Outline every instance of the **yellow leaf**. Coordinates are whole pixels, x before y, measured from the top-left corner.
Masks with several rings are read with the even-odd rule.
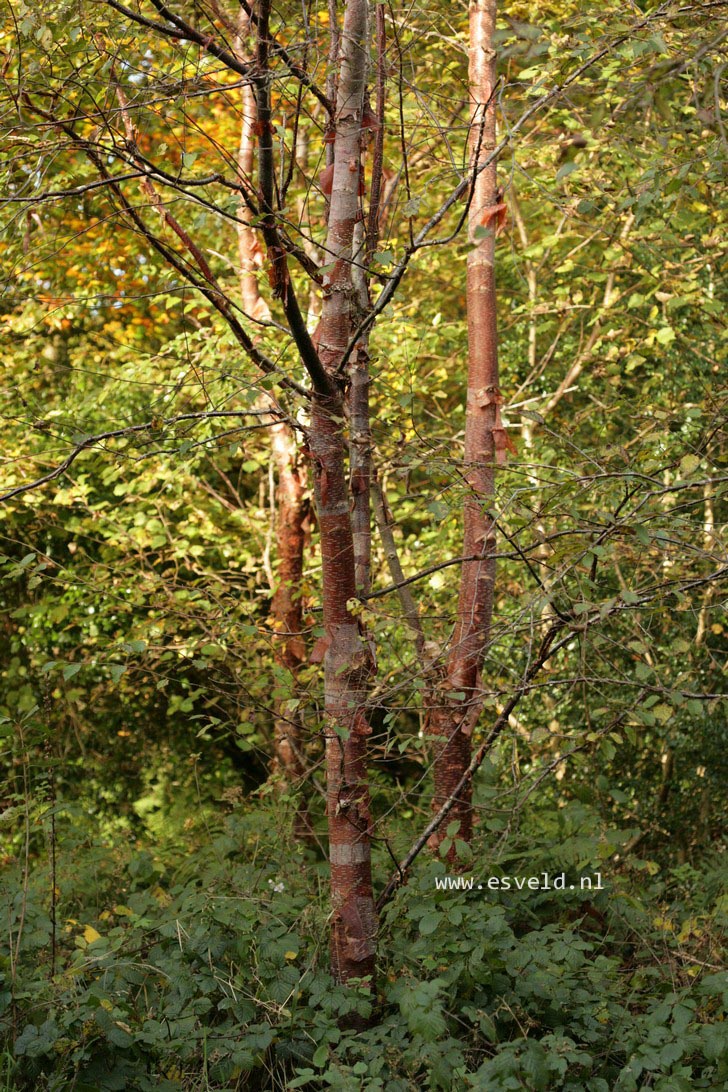
[[[92,925],[86,925],[83,931],[83,935],[88,944],[90,944],[101,939],[101,935]]]
[[[653,924],[664,932],[674,932],[674,925],[666,916],[658,915],[653,920]]]
[[[156,886],[150,891],[154,898],[163,906],[168,905],[171,900],[171,898],[167,892],[158,885],[154,885]]]

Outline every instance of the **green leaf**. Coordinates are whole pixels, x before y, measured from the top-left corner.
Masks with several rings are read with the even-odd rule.
[[[580,164],[572,160],[573,161],[564,162],[557,172],[556,177],[557,182],[562,180],[570,175],[574,172],[579,169]]]
[[[680,461],[679,470],[682,477],[688,477],[692,474],[699,468],[701,461],[699,457],[693,454],[686,454]]]
[[[473,854],[471,847],[468,843],[461,839],[456,838],[454,842],[455,850],[459,860],[463,862],[468,862],[472,860]]]
[[[443,521],[449,514],[449,506],[441,501],[435,500],[427,504],[427,510],[431,512],[434,517],[437,521]]]
[[[442,920],[442,916],[439,912],[433,911],[428,912],[420,919],[419,926],[420,933],[425,936],[430,935],[435,932]]]
[[[314,1070],[306,1068],[301,1070],[296,1071],[299,1075],[287,1082],[287,1088],[292,1089],[303,1087],[315,1080],[319,1080]]]
[[[653,706],[652,711],[653,715],[663,724],[668,722],[674,716],[674,711],[671,706],[663,702]]]
[[[315,1066],[321,1068],[326,1064],[329,1056],[329,1048],[327,1044],[323,1044],[318,1047],[313,1056],[312,1061]]]

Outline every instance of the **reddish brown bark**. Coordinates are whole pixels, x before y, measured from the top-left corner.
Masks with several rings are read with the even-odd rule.
[[[295,438],[289,426],[278,420],[270,424],[271,454],[277,475],[276,492],[276,541],[278,560],[275,589],[271,604],[271,614],[277,638],[274,650],[276,661],[294,676],[306,659],[306,649],[302,634],[303,620],[300,591],[303,569],[305,504],[305,478],[298,463]],[[238,248],[240,285],[243,308],[251,319],[264,322],[270,320],[270,310],[259,289],[256,270],[262,266],[263,253],[246,203],[241,200],[238,212]],[[286,714],[283,701],[276,700],[274,711],[274,728],[275,768],[292,787],[302,781],[305,773],[302,757],[301,725],[296,715]],[[257,105],[252,86],[248,83],[242,87],[242,117],[238,161],[239,175],[251,185],[255,163]],[[294,831],[297,837],[304,837],[311,831],[306,804],[303,800],[297,810]],[[242,15],[237,50],[242,59],[248,20]]]
[[[349,494],[344,468],[345,445],[342,431],[343,399],[335,394],[328,400],[317,396],[311,421],[311,448],[322,555],[326,649],[324,659],[325,685],[325,729],[327,772],[327,808],[333,913],[331,947],[332,974],[339,982],[373,975],[376,925],[371,877],[370,852],[371,823],[366,765],[366,743],[370,730],[364,713],[373,664],[371,654],[347,605],[355,597],[354,554],[349,507]]]
[[[469,237],[472,244],[467,263],[468,363],[465,441],[463,475],[467,489],[464,505],[463,556],[477,558],[463,563],[455,628],[444,681],[430,719],[430,734],[436,738],[434,808],[436,812],[458,787],[471,759],[471,734],[482,708],[481,668],[490,635],[495,579],[495,528],[488,510],[494,491],[494,468],[505,449],[506,438],[500,420],[500,400],[497,346],[495,262],[495,226],[487,212],[498,204],[495,161],[476,175],[469,215]],[[476,168],[496,146],[496,132],[494,92],[496,78],[494,41],[496,0],[470,0],[469,79],[471,99],[470,128],[471,167]],[[468,842],[472,835],[471,788],[468,780],[448,818],[461,823],[457,837]],[[446,835],[442,826],[433,835],[429,843],[437,850]],[[448,857],[455,861],[456,853],[451,846]],[[477,231],[486,219],[491,227]]]
[[[360,337],[350,356],[347,369],[350,382],[348,396],[350,427],[349,445],[351,505],[355,560],[355,580],[358,594],[365,597],[371,589],[371,502],[372,476],[372,437],[370,417],[370,359],[367,333]],[[385,61],[386,39],[383,6],[377,4],[376,17],[377,32],[376,115],[372,110],[365,94],[360,140],[374,139],[373,157],[368,224],[365,239],[363,210],[358,207],[353,239],[352,283],[354,287],[352,323],[357,327],[371,305],[366,269],[370,264],[377,245],[383,162],[385,92]],[[364,192],[360,176],[359,193]]]
[[[357,303],[352,271],[361,177],[361,140],[368,52],[368,0],[349,0],[345,9],[339,49],[340,64],[336,98],[333,173],[325,257],[331,271],[325,275],[322,313],[316,337],[320,358],[329,379],[329,392],[314,394],[310,432],[310,442],[321,543],[326,650],[324,660],[325,686],[325,729],[327,768],[327,800],[332,906],[331,968],[333,976],[342,983],[355,978],[372,978],[374,971],[376,920],[371,877],[371,819],[366,764],[366,742],[370,730],[364,713],[374,662],[350,606],[357,593],[354,540],[347,479],[343,388],[338,372],[356,322]]]
[[[366,596],[371,588],[371,512],[370,495],[372,476],[372,439],[369,407],[370,363],[367,336],[360,338],[351,355],[347,368],[349,379],[348,404],[350,431],[349,442],[351,514],[355,561],[355,583],[358,595]],[[354,295],[352,320],[356,326],[368,308],[369,297],[365,271],[363,267],[364,255],[363,226],[361,222],[356,225],[354,236],[354,256],[357,263],[353,271],[353,283]]]
[[[275,591],[271,603],[271,614],[276,632],[275,654],[277,662],[288,670],[294,680],[298,671],[306,660],[306,647],[302,632],[303,618],[301,591],[307,505],[305,494],[305,476],[298,462],[295,440],[289,427],[279,422],[271,426],[271,449],[277,474],[276,493],[276,541],[278,560]],[[291,786],[300,786],[305,777],[301,724],[297,713],[286,713],[282,702],[276,700],[274,712],[274,743],[277,766]],[[302,797],[296,812],[294,833],[298,839],[310,836],[311,830],[307,805]]]
[[[240,284],[243,307],[250,319],[266,321],[270,318],[270,311],[260,292],[256,272],[263,265],[263,253],[256,232],[250,223],[250,213],[246,202],[242,199],[238,207],[238,252]],[[254,126],[257,115],[255,97],[251,86],[247,84],[242,87],[242,116],[238,163],[240,175],[249,182],[253,178],[255,145]]]

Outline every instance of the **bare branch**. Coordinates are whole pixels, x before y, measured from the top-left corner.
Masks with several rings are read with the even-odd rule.
[[[392,529],[392,523],[381,485],[377,479],[373,477],[371,485],[374,513],[393,583],[390,588],[396,588],[407,624],[415,635],[415,643],[418,655],[421,659],[424,653],[425,639],[416,604],[409,589],[409,582],[405,580]],[[369,599],[385,593],[381,592],[368,595],[364,598]]]
[[[106,431],[89,436],[75,446],[66,458],[51,471],[32,481],[16,487],[0,495],[0,503],[34,490],[61,476],[72,465],[82,452],[96,446],[104,441],[146,432],[156,435],[165,428],[186,421],[194,422],[217,418],[263,417],[271,416],[275,418],[262,427],[269,427],[279,420],[287,420],[286,416],[280,411],[270,408],[265,410],[205,411],[184,414]]]
[[[315,390],[320,394],[329,395],[332,390],[331,382],[323,366],[305,323],[288,269],[286,251],[277,228],[274,207],[275,192],[270,90],[268,23],[270,12],[270,0],[263,0],[260,5],[258,19],[258,38],[256,56],[256,76],[254,82],[257,113],[256,123],[259,145],[259,182],[261,206],[261,227],[270,265],[269,275],[274,296],[281,300],[293,337]]]
[[[542,641],[540,649],[524,675],[521,684],[515,689],[498,715],[471,760],[467,769],[451,793],[402,859],[377,899],[376,907],[378,912],[386,905],[400,885],[406,881],[408,870],[427,844],[430,837],[437,831],[448,816],[508,723],[510,715],[524,696],[529,692],[531,683],[548,661],[570,642],[575,635],[603,622],[608,617],[626,611],[632,611],[664,596],[666,587],[674,585],[685,591],[719,581],[728,574],[728,565],[724,565],[706,576],[681,582],[675,581],[661,584],[649,594],[640,596],[635,604],[618,603],[602,616],[599,611],[591,612],[578,626],[571,624],[566,634],[554,645],[554,640],[565,627],[561,621],[557,621],[549,628]]]

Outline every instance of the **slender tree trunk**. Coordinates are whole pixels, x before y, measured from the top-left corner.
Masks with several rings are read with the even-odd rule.
[[[288,425],[280,421],[272,421],[270,427],[271,455],[277,476],[275,495],[276,511],[276,542],[278,558],[276,585],[271,604],[271,613],[277,638],[274,651],[277,663],[287,669],[294,677],[306,659],[306,649],[302,634],[303,616],[300,592],[303,571],[304,523],[306,514],[305,478],[298,463],[295,437]],[[250,222],[250,210],[243,199],[238,208],[238,249],[240,285],[243,308],[252,321],[270,321],[270,308],[260,292],[256,272],[263,264],[263,252],[255,230]],[[305,772],[301,754],[302,749],[301,726],[297,714],[286,714],[281,700],[276,700],[274,710],[274,730],[275,766],[291,786],[301,782]],[[238,159],[240,176],[252,183],[255,163],[257,106],[253,87],[246,83],[242,89],[242,117]],[[306,804],[303,800],[297,810],[294,831],[297,837],[304,837],[311,831]],[[236,52],[243,58],[248,19],[242,14]]]
[[[278,558],[275,589],[271,605],[271,613],[276,631],[275,653],[277,662],[289,671],[294,681],[306,658],[306,645],[302,634],[303,616],[301,592],[305,538],[305,524],[308,506],[305,496],[305,475],[298,461],[295,440],[289,427],[278,421],[271,428],[271,452],[277,474],[276,493],[276,539]],[[299,713],[284,712],[284,703],[277,700],[274,709],[274,745],[277,765],[288,785],[302,787],[306,772],[303,756],[303,735]],[[296,838],[303,839],[311,836],[311,826],[305,797],[301,795],[296,812],[294,831]]]
[[[264,255],[255,230],[250,223],[250,211],[245,201],[241,199],[238,208],[238,225],[237,229],[240,288],[245,313],[253,320],[266,321],[270,320],[270,310],[260,292],[255,269],[262,267]],[[254,168],[256,140],[254,133],[254,127],[257,114],[255,96],[251,84],[245,84],[242,89],[242,116],[238,160],[238,168],[242,177],[252,183]],[[242,51],[242,33],[238,48],[239,56]]]
[[[355,576],[358,593],[364,597],[371,591],[371,546],[372,440],[369,390],[371,381],[370,370],[369,337],[368,333],[360,336],[349,361],[350,466],[351,470],[352,519],[355,557]],[[384,7],[380,4],[376,7],[376,113],[372,112],[368,97],[364,99],[360,141],[367,130],[374,137],[368,222],[365,233],[363,211],[358,209],[358,221],[354,227],[352,275],[354,309],[353,320],[357,326],[371,305],[367,271],[377,248],[383,165],[386,68],[385,63],[386,40]]]
[[[353,352],[347,369],[350,382],[348,397],[350,432],[349,445],[352,524],[355,559],[355,581],[358,595],[366,596],[371,588],[371,512],[370,499],[372,456],[372,440],[369,407],[369,388],[370,382],[368,337],[362,337]],[[357,324],[368,308],[369,302],[368,286],[366,282],[363,222],[355,225],[353,247],[356,264],[352,269],[353,295],[353,324]]]
[[[371,824],[366,762],[368,727],[365,708],[374,663],[370,650],[350,609],[357,592],[355,553],[346,469],[343,384],[338,370],[353,331],[358,308],[351,268],[360,203],[362,120],[369,45],[367,0],[349,0],[345,8],[339,47],[340,63],[335,116],[334,166],[325,259],[331,271],[325,275],[322,314],[316,337],[320,358],[329,379],[329,393],[316,392],[313,399],[310,438],[322,556],[325,641],[325,725],[327,772],[327,804],[333,916],[331,950],[332,976],[345,983],[353,978],[372,978],[374,970],[376,919],[372,889],[370,856]]]
[[[436,739],[434,809],[438,810],[454,791],[470,763],[472,730],[483,707],[480,672],[489,638],[493,607],[495,571],[495,529],[488,509],[493,499],[495,463],[504,457],[506,440],[501,422],[497,346],[495,268],[495,219],[488,212],[498,204],[495,162],[477,174],[469,216],[469,236],[472,246],[467,263],[468,367],[464,464],[463,473],[465,484],[463,556],[477,558],[463,563],[456,623],[443,686],[435,701],[429,730]],[[469,77],[471,99],[470,128],[471,166],[481,163],[495,147],[496,135],[494,91],[496,76],[494,41],[496,0],[470,0]],[[450,813],[450,821],[460,821],[458,837],[468,843],[473,833],[470,782]],[[430,845],[438,849],[446,834],[442,827],[433,834]],[[448,858],[457,859],[453,846]],[[486,227],[485,235],[475,229]]]
[[[714,553],[716,547],[715,530],[715,516],[713,486],[709,480],[703,487],[704,509],[703,536],[704,550],[707,557]],[[710,584],[705,592],[702,605],[700,609],[695,639],[695,643],[698,647],[704,642],[709,616],[709,612],[712,596],[712,590]]]

